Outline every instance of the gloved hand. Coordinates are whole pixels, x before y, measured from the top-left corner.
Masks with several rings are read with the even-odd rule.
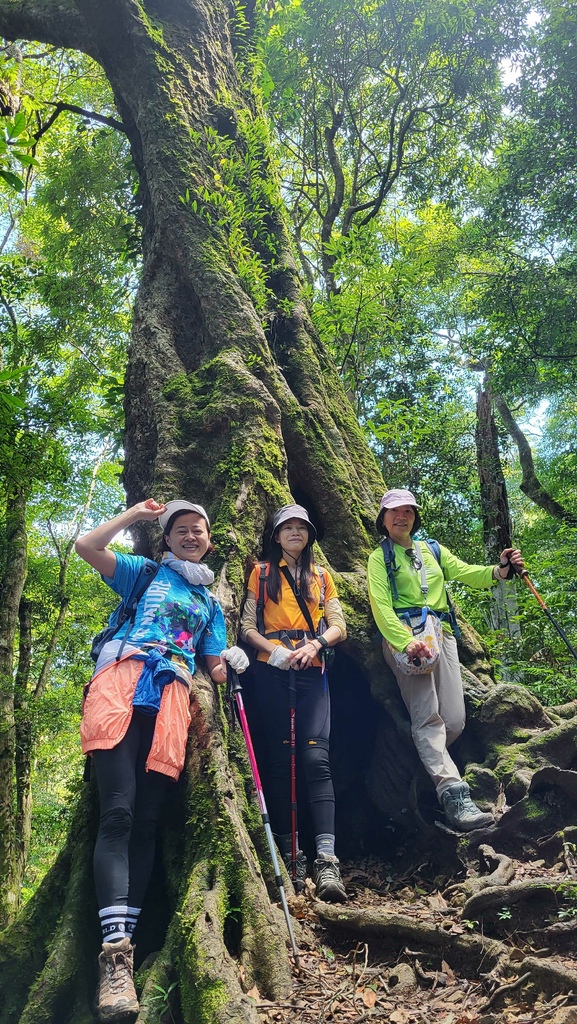
[[[279,644],[270,655],[267,663],[269,666],[288,671],[292,666],[293,656],[294,652]]]
[[[240,674],[244,672],[249,666],[249,659],[245,652],[239,646],[233,646],[220,652],[221,665],[226,673],[226,662],[230,665],[233,670]]]

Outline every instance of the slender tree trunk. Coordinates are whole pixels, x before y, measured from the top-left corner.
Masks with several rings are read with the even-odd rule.
[[[477,458],[483,525],[484,541],[487,563],[497,563],[500,559],[501,550],[512,546],[511,523],[507,491],[500,456],[497,430],[492,407],[492,398],[489,384],[486,380],[484,388],[479,389],[477,403],[476,440]],[[511,640],[520,638],[519,611],[515,588],[505,583],[498,583],[493,592],[494,598],[491,608],[491,628],[506,632]],[[508,681],[521,681],[521,673],[511,671],[503,658],[503,678]]]
[[[14,774],[15,740],[13,656],[20,601],[26,578],[27,568],[26,497],[22,487],[13,485],[6,504],[6,562],[0,592],[0,928],[6,926],[13,918],[18,908],[18,879],[14,805]]]
[[[73,546],[81,530],[92,501],[98,471],[104,457],[104,452],[95,464],[87,496],[84,505],[77,518],[71,534],[65,542],[53,534],[50,523],[48,527],[59,561],[57,612],[40,670],[36,681],[32,681],[33,606],[24,593],[20,599],[18,615],[18,659],[14,682],[14,725],[15,735],[12,803],[15,803],[14,842],[16,854],[14,874],[11,884],[19,907],[21,886],[25,874],[29,853],[32,819],[32,771],[35,752],[34,724],[35,706],[44,693],[48,680],[54,657],[70,603],[67,593],[67,577]]]
[[[23,596],[20,601],[19,618],[18,668],[15,676],[14,699],[15,725],[15,778],[16,800],[15,843],[17,856],[16,877],[16,885],[19,892],[26,868],[30,842],[32,814],[32,793],[31,786],[33,746],[30,701],[30,679],[32,659],[32,612],[31,603]]]
[[[489,563],[499,561],[502,549],[512,546],[511,529],[511,521],[506,486],[500,456],[497,431],[492,409],[492,396],[486,381],[484,388],[478,390],[476,433],[477,462],[480,485],[481,503],[483,522],[483,534],[486,557]]]
[[[577,526],[577,515],[562,505],[550,495],[540,482],[536,474],[532,452],[526,437],[514,418],[504,398],[500,395],[495,395],[493,400],[507,430],[517,445],[522,473],[520,488],[527,497],[550,515],[573,527]]]

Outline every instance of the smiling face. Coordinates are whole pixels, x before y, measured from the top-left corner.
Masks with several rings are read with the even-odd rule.
[[[413,506],[409,505],[403,505],[398,507],[390,509],[386,509],[383,516],[383,524],[392,540],[404,546],[411,546],[411,534],[415,521],[415,510]]]
[[[206,520],[199,514],[192,512],[180,515],[175,521],[169,533],[165,535],[165,540],[169,548],[177,558],[194,562],[200,562],[208,550],[210,542],[210,536]]]
[[[293,559],[297,560],[306,546],[309,540],[309,532],[306,522],[298,518],[292,518],[282,523],[275,535],[275,539],[280,545],[284,552],[288,553]]]

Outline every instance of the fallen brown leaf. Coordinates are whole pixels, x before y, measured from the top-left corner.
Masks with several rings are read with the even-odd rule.
[[[376,993],[373,989],[369,988],[365,988],[362,997],[364,1005],[369,1009],[373,1008],[376,1002]]]
[[[427,902],[430,908],[437,911],[446,910],[448,907],[448,903],[440,893],[436,893],[431,895],[427,896]]]
[[[444,960],[443,960],[441,964],[441,969],[447,976],[448,982],[452,984],[456,981],[456,976],[449,964]]]
[[[389,1017],[389,1021],[393,1024],[408,1024],[410,1018],[408,1013],[401,1009],[397,1009],[391,1013]]]

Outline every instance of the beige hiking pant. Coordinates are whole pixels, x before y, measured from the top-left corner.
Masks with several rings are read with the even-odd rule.
[[[396,677],[402,697],[410,716],[412,737],[420,759],[435,785],[439,801],[447,788],[460,782],[461,776],[447,749],[462,733],[465,723],[465,708],[456,641],[454,637],[444,633],[438,665],[432,673],[421,675],[407,675],[399,670],[386,644],[383,644],[383,653],[386,661]]]

